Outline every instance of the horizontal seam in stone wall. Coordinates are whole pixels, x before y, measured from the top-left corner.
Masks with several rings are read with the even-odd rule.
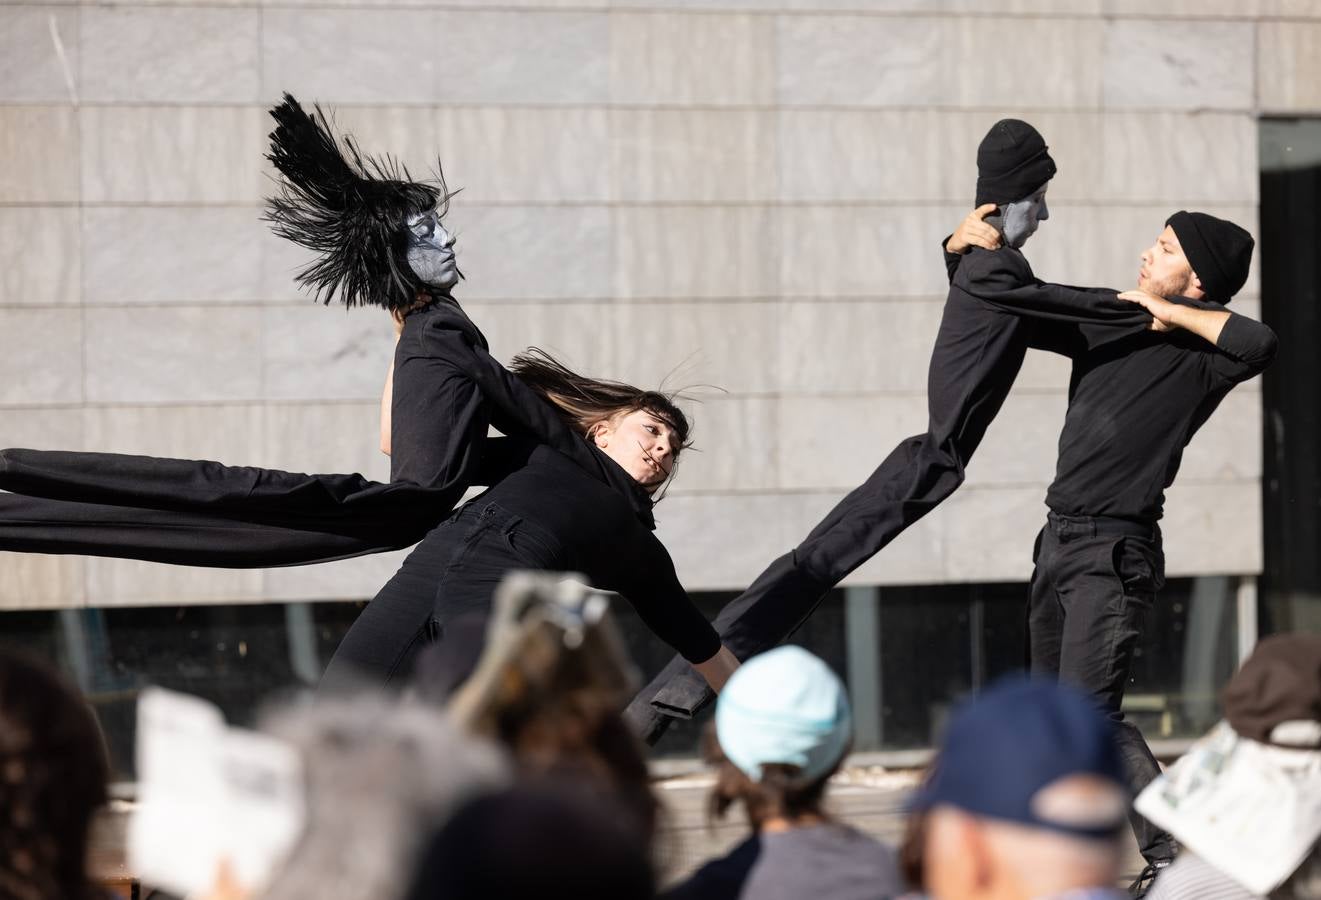
[[[1158,115],[1179,114],[1254,115],[1255,105],[1225,107],[1139,106],[1107,106],[1100,101],[1093,105],[1075,104],[1068,106],[1026,105],[1011,108],[1003,105],[971,106],[933,102],[886,105],[828,103],[718,104],[657,103],[653,104],[605,102],[586,104],[579,102],[548,102],[540,103],[483,101],[436,103],[391,101],[387,103],[337,100],[333,97],[317,96],[318,103],[340,109],[518,110],[605,111],[610,110],[724,112],[782,112],[827,111],[952,113],[986,115],[1013,112],[1021,116],[1025,112],[1054,115],[1143,114]],[[278,101],[279,97],[224,101],[208,100],[110,100],[82,101],[78,105],[50,100],[0,100],[0,112],[5,108],[112,109],[164,110],[173,109],[241,109],[265,110]]]
[[[760,497],[770,499],[787,496],[832,498],[856,486],[856,482],[834,486],[763,488],[682,489],[675,485],[666,495],[673,498],[686,497],[700,498],[735,497],[741,498]],[[1028,490],[1039,490],[1044,491],[1052,483],[1048,480],[1024,482],[981,482],[964,484],[954,496],[965,495],[969,493],[1012,492]],[[1260,475],[1220,478],[1198,478],[1178,479],[1172,490],[1193,486],[1199,487],[1260,486],[1262,480]]]
[[[651,305],[712,307],[717,305],[738,306],[799,304],[830,304],[855,306],[877,304],[944,304],[946,294],[927,293],[910,295],[826,295],[727,296],[657,297],[635,296],[566,297],[545,298],[533,297],[498,297],[457,298],[461,305],[469,309],[496,308],[517,306],[554,307],[583,306],[628,307]],[[16,312],[65,312],[81,308],[94,311],[189,310],[279,310],[300,309],[323,306],[314,299],[289,299],[222,301],[215,300],[166,302],[84,302],[27,304],[0,301],[0,310]],[[1260,293],[1246,292],[1235,297],[1236,304],[1261,302]]]
[[[138,4],[64,3],[36,4],[3,0],[0,7],[124,9],[138,11],[169,9],[324,11],[390,11],[531,14],[551,16],[584,15],[607,17],[644,16],[736,18],[812,18],[921,19],[937,21],[972,19],[1079,22],[1153,21],[1174,23],[1277,22],[1313,23],[1321,20],[1321,14],[1260,15],[1200,12],[1196,14],[1091,11],[1081,12],[1041,12],[1013,10],[959,10],[936,13],[917,6],[907,9],[878,10],[857,8],[846,5],[823,9],[798,9],[790,8],[752,9],[736,7],[681,8],[657,6],[614,6],[592,5],[552,7],[530,4],[470,5],[447,3],[384,3],[362,4],[339,3],[239,2],[183,2]]]

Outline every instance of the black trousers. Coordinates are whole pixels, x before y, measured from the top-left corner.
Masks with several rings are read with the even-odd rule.
[[[1134,796],[1159,774],[1159,767],[1139,730],[1122,715],[1121,707],[1136,651],[1145,633],[1147,620],[1164,577],[1164,559],[1159,528],[1154,524],[1090,517],[1067,517],[1051,513],[1036,542],[1028,615],[1030,669],[1035,673],[1072,683],[1093,694],[1113,723]],[[1134,812],[1130,816],[1140,849],[1148,861],[1172,859],[1176,851],[1172,837]]]
[[[1031,321],[995,309],[960,292],[950,292],[929,365],[928,390],[929,419],[927,432],[902,440],[862,485],[852,491],[819,523],[795,550],[775,560],[744,593],[723,608],[714,623],[725,645],[741,660],[765,651],[789,637],[813,611],[827,591],[955,491],[964,480],[966,466],[1003,403],[1022,364],[1029,342]],[[637,696],[627,711],[633,725],[648,743],[657,741],[671,718],[690,718],[714,697],[705,681],[682,657],[676,656]]]
[[[443,639],[447,627],[457,619],[489,614],[495,589],[511,569],[544,568],[544,561],[525,552],[525,543],[514,539],[523,521],[498,505],[478,498],[459,509],[451,518],[431,531],[416,547],[352,625],[331,658],[319,689],[328,693],[403,687],[412,679],[417,658],[426,647]],[[476,651],[466,654],[476,661]]]

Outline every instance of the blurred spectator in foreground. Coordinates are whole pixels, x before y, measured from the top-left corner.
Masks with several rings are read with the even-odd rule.
[[[463,646],[478,638],[475,622],[458,621],[471,640],[442,642],[430,658],[418,661],[419,670],[448,694],[449,712],[461,726],[508,749],[521,779],[571,779],[580,792],[593,792],[618,817],[617,827],[634,831],[649,845],[658,830],[661,806],[652,789],[644,747],[623,718],[623,710],[637,685],[637,675],[608,610],[609,597],[554,574],[517,573],[506,578],[496,593],[496,613],[486,632],[484,650],[470,677],[466,677],[473,664]]]
[[[852,742],[851,712],[844,686],[824,662],[797,646],[784,646],[752,658],[735,672],[718,698],[715,716],[715,740],[708,743],[708,757],[719,766],[711,801],[713,816],[720,817],[734,804],[741,804],[754,833],[724,858],[706,864],[689,879],[663,895],[670,900],[737,898],[744,900],[879,900],[902,892],[894,856],[888,848],[856,830],[831,819],[822,806],[828,780],[840,766]]]
[[[80,694],[44,664],[7,651],[0,651],[0,896],[8,900],[83,900],[101,896],[89,881],[85,868],[90,828],[94,814],[106,802],[109,771],[105,747],[95,718]]]
[[[330,700],[271,714],[263,728],[302,752],[306,776],[306,832],[261,897],[277,900],[398,900],[404,896],[426,835],[465,802],[501,786],[509,779],[504,754],[492,745],[465,736],[432,707],[386,702],[376,694],[354,699]]]
[[[409,900],[618,900],[650,900],[654,895],[654,880],[646,843],[635,829],[618,827],[619,811],[596,791],[581,792],[573,779],[527,783],[477,799],[456,813],[440,830],[424,855]]]
[[[1068,686],[1017,678],[1001,681],[961,707],[950,721],[934,773],[914,797],[913,810],[927,812],[923,870],[926,891],[937,900],[1078,900],[1124,896],[1112,888],[1119,876],[1122,836],[1128,807],[1123,768],[1111,726],[1093,700]]]
[[[1156,878],[1148,900],[1250,900],[1261,897],[1294,900],[1321,898],[1321,856],[1316,845],[1321,834],[1321,635],[1277,635],[1262,640],[1221,694],[1225,719],[1143,792],[1137,802],[1138,811],[1172,833],[1185,849],[1178,859]]]

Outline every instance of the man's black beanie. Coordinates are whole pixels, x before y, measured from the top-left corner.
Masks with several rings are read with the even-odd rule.
[[[1003,119],[994,124],[980,143],[977,154],[978,174],[975,205],[1009,203],[1028,197],[1052,178],[1056,173],[1056,166],[1040,133],[1028,123],[1014,119]]]
[[[1231,222],[1198,212],[1178,211],[1167,220],[1166,225],[1172,228],[1194,272],[1199,279],[1207,299],[1225,304],[1243,288],[1248,276],[1255,241],[1247,231]]]

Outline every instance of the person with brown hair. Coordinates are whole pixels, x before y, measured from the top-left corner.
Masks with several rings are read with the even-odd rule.
[[[753,833],[727,856],[706,864],[687,880],[662,895],[669,900],[736,897],[742,900],[789,900],[812,896],[821,900],[879,900],[903,893],[893,851],[866,835],[832,818],[823,806],[829,779],[842,763],[852,741],[851,711],[843,684],[822,660],[791,644],[754,657],[736,671],[717,701],[713,741],[708,738],[707,757],[717,766],[717,780],[709,798],[712,817],[720,817],[737,804],[742,807]]]
[[[109,771],[104,745],[96,720],[78,692],[44,664],[7,651],[0,651],[0,896],[12,900],[88,900],[99,895],[85,868],[91,822],[96,811],[106,802]]]

